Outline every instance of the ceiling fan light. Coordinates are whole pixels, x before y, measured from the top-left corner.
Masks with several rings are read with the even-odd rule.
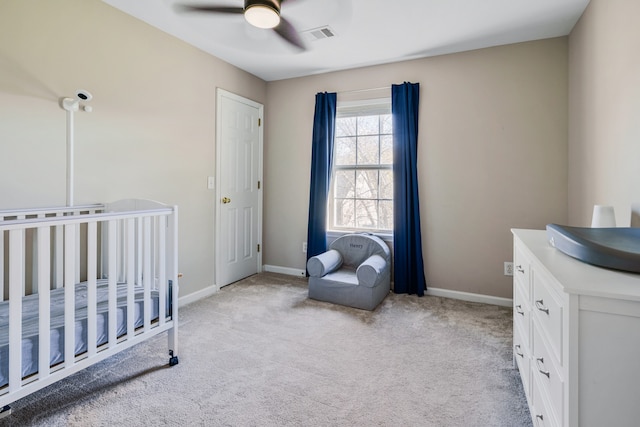
[[[276,27],[280,22],[280,17],[278,11],[266,5],[253,5],[245,9],[244,16],[247,21],[252,25],[259,28],[267,29]]]

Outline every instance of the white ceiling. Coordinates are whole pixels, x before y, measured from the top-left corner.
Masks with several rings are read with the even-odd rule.
[[[300,32],[328,25],[336,33],[336,37],[307,42],[307,50],[301,52],[290,46],[271,30],[263,30],[250,26],[241,15],[228,15],[175,12],[175,4],[215,5],[243,7],[244,0],[102,0],[114,7],[265,80],[270,81],[391,62],[566,35],[570,32],[588,4],[589,0],[291,0],[283,2],[281,14]]]

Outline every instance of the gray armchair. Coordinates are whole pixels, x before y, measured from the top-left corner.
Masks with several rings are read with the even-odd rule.
[[[368,234],[350,234],[340,237],[332,242],[327,252],[310,258],[307,263],[307,270],[309,274],[309,298],[367,310],[374,310],[390,291],[390,251],[387,245],[378,237]]]

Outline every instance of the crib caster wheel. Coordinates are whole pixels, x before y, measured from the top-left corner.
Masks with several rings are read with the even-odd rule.
[[[169,354],[170,355],[169,362],[169,366],[174,366],[178,364],[179,363],[178,358],[178,357],[174,355],[173,351],[170,351]]]

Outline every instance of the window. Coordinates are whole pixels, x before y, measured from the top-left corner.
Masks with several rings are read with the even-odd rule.
[[[351,231],[366,231],[389,232],[393,230],[393,147],[392,122],[389,98],[348,104],[340,103],[337,110],[333,164],[333,173],[329,204],[329,229]]]

